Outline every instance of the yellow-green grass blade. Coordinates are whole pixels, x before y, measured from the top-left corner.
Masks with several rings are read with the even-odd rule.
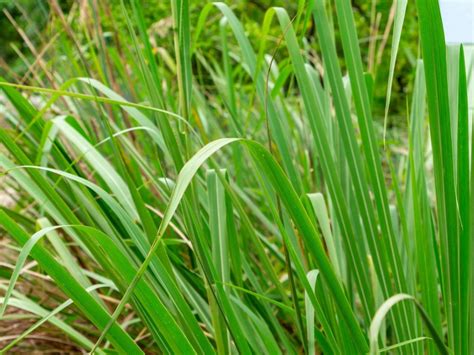
[[[389,78],[388,76],[386,99],[385,103],[384,124],[384,133],[383,138],[385,143],[387,124],[391,98],[392,92],[392,88],[394,75],[397,56],[405,17],[408,0],[395,0],[396,4],[392,41],[390,53]]]
[[[397,294],[386,300],[379,308],[374,316],[370,326],[369,334],[370,344],[370,354],[379,354],[378,345],[378,334],[384,320],[389,311],[399,302],[410,300],[414,303],[425,325],[437,346],[438,350],[441,354],[450,354],[449,349],[444,344],[443,338],[436,330],[430,319],[422,306],[413,296],[405,294]]]

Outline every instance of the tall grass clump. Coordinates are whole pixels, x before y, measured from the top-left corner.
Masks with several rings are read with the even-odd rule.
[[[254,39],[229,5],[218,1],[198,8],[187,0],[171,0],[168,17],[149,27],[146,3],[138,0],[76,2],[67,14],[56,0],[49,2],[49,29],[32,41],[12,18],[13,24],[23,35],[34,60],[22,57],[28,70],[22,77],[7,68],[1,81],[0,169],[2,194],[10,194],[13,202],[0,207],[5,259],[1,271],[0,323],[26,319],[30,323],[14,336],[0,336],[1,352],[17,350],[39,330],[51,329],[74,349],[94,353],[262,353],[359,354],[387,352],[406,354],[469,354],[474,351],[472,266],[474,225],[472,114],[472,49],[446,44],[437,0],[395,1],[379,50],[390,61],[388,78],[382,77],[374,67],[367,71],[350,0],[298,1],[290,11],[278,6],[267,10],[261,24],[261,36]],[[407,88],[404,129],[385,125],[390,115],[391,89],[406,16],[418,16],[419,52],[413,54],[413,83]],[[387,91],[385,118],[374,115],[374,92]]]

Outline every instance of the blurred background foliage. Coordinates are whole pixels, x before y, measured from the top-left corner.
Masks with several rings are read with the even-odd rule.
[[[130,5],[122,0],[99,1],[95,0],[5,0],[0,3],[2,10],[0,17],[0,46],[1,50],[0,65],[0,74],[11,82],[20,79],[28,83],[28,67],[34,62],[36,57],[30,47],[43,49],[50,37],[65,30],[51,4],[58,4],[66,18],[73,7],[84,8],[83,15],[70,24],[79,43],[87,43],[86,35],[83,30],[85,24],[93,30],[92,16],[87,10],[95,1],[106,16],[101,16],[101,26],[106,38],[112,39],[113,36],[127,31],[127,25],[123,12],[122,3],[128,10]],[[366,65],[366,70],[371,73],[374,81],[373,106],[375,119],[383,121],[387,78],[389,70],[392,21],[394,2],[390,0],[352,0],[361,45],[361,49]],[[404,127],[406,123],[407,98],[412,88],[415,61],[419,50],[419,42],[417,36],[417,21],[414,2],[409,1],[400,46],[401,50],[397,59],[389,117],[388,127]],[[230,2],[224,1],[231,5],[243,24],[250,39],[256,48],[263,35],[262,25],[266,10],[273,6],[280,6],[286,8],[290,14],[296,14],[298,2],[285,0],[239,0]],[[171,2],[159,0],[147,0],[145,18],[149,34],[154,39],[153,43],[172,54],[173,38],[171,34]],[[214,21],[215,28],[210,28],[200,38],[199,53],[208,59],[219,58],[221,49],[217,28],[218,21]],[[191,1],[191,25],[196,25],[205,1]],[[281,40],[281,32],[274,21],[268,42],[278,45]],[[311,21],[307,27],[300,27],[306,38],[314,36],[314,25]],[[282,46],[274,53],[279,61],[287,57],[286,48]],[[46,55],[50,58],[54,55],[54,46],[50,47]],[[120,38],[123,46],[131,38]],[[340,51],[339,34],[336,33],[336,40]],[[194,66],[199,65],[194,58]]]

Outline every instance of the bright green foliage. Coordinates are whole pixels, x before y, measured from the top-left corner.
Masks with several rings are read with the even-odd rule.
[[[386,86],[373,68],[365,68],[364,43],[359,38],[350,0],[298,1],[293,15],[281,7],[268,8],[262,23],[260,39],[253,43],[234,10],[224,3],[208,3],[199,14],[191,13],[189,0],[171,0],[169,17],[159,25],[169,27],[163,36],[149,22],[146,5],[139,0],[123,0],[112,9],[93,1],[71,11],[70,16],[90,16],[73,31],[58,7],[55,17],[62,29],[50,42],[60,56],[38,58],[40,70],[32,65],[30,83],[0,81],[2,115],[0,162],[2,190],[14,191],[15,205],[0,208],[0,225],[9,244],[19,248],[16,263],[9,274],[1,274],[0,322],[11,316],[11,308],[22,309],[36,321],[2,349],[8,351],[46,324],[59,329],[77,348],[90,352],[206,354],[255,353],[376,354],[382,352],[420,354],[468,354],[473,351],[472,268],[474,218],[472,100],[467,94],[474,63],[462,46],[446,46],[437,1],[416,0],[421,52],[413,67],[413,89],[406,103],[407,128],[398,142],[385,139],[385,126],[375,119],[373,96],[385,92],[386,119],[391,113],[391,92],[397,60],[404,44],[405,0],[394,4],[394,27]],[[45,274],[62,294],[54,307],[45,306],[35,295],[20,295],[18,284]],[[207,36],[216,36],[219,46],[208,53]],[[38,265],[33,275],[22,272],[30,259]],[[100,19],[105,17],[109,31],[104,32]]]

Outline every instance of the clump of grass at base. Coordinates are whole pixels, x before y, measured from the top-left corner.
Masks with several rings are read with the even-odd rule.
[[[473,350],[471,300],[474,215],[472,120],[472,101],[468,94],[473,64],[470,49],[446,45],[437,1],[416,0],[421,53],[413,68],[415,80],[407,102],[407,131],[393,133],[373,118],[372,96],[383,84],[365,70],[350,0],[298,2],[296,14],[279,7],[267,9],[262,25],[263,38],[252,44],[235,12],[225,3],[206,4],[194,24],[188,0],[171,0],[168,22],[172,22],[165,46],[146,25],[146,8],[139,0],[121,1],[121,23],[104,32],[100,19],[111,14],[109,5],[96,2],[73,8],[67,16],[53,1],[51,11],[61,31],[47,42],[44,56],[31,63],[27,83],[1,80],[2,110],[7,126],[0,128],[2,189],[13,192],[15,204],[0,209],[0,224],[7,242],[18,254],[15,266],[2,275],[0,316],[10,320],[17,308],[36,321],[15,338],[0,342],[4,352],[14,348],[45,324],[55,328],[75,347],[93,353],[273,353],[376,354],[380,352],[466,354]],[[406,15],[403,1],[395,8],[388,88],[392,82]],[[45,304],[38,297],[18,293],[18,285],[31,279],[55,287],[55,299]],[[221,55],[203,52],[210,37]],[[33,260],[34,274],[24,272],[24,265]],[[81,23],[67,20],[81,16],[91,20]],[[390,88],[386,100],[386,113],[390,116]]]

